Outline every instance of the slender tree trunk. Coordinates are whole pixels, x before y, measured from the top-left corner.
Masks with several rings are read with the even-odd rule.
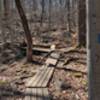
[[[32,13],[31,18],[35,23],[35,21],[37,17],[37,12],[38,8],[37,10],[38,6],[37,8],[38,4],[37,6],[37,0],[32,0],[32,6],[33,4],[32,9]]]
[[[68,0],[67,3],[68,15],[67,14],[68,20],[68,30],[70,33],[71,29],[71,14],[70,16],[71,12],[70,5],[70,0]]]
[[[46,1],[42,0],[41,4],[42,8],[41,17],[40,27],[41,26],[43,25],[43,21],[44,15],[45,9],[44,11],[45,2]]]
[[[66,0],[65,5],[66,10],[67,8],[67,27],[68,31],[71,31],[71,27],[70,16],[70,1],[68,0]]]
[[[49,0],[49,31],[51,28],[51,12],[52,0]]]
[[[10,8],[10,1],[8,0],[4,0],[4,16],[7,18],[9,14]]]
[[[4,1],[0,0],[0,17],[3,11],[3,2]]]
[[[59,0],[60,6],[60,10],[59,14],[60,18],[60,28],[61,26],[64,27],[64,15],[63,17],[64,13],[63,2],[63,0]]]
[[[33,2],[33,11],[35,12],[37,9],[37,0],[32,0]]]
[[[3,0],[3,20],[2,27],[3,39],[4,43],[6,43],[8,38],[7,34],[8,36],[8,34],[6,30],[7,29],[9,29],[9,24],[10,20],[9,22],[10,9],[10,1],[8,0]]]
[[[22,23],[25,33],[27,44],[27,59],[28,61],[32,61],[32,38],[29,28],[27,20],[23,9],[21,4],[20,0],[15,0],[16,6],[18,10]]]
[[[79,30],[78,36],[79,34],[78,38],[79,42],[78,40],[79,44],[80,45],[81,45],[85,46],[86,44],[86,1],[84,0],[79,0],[79,6],[78,4],[79,9],[78,7],[79,11],[79,15],[78,13],[79,17],[78,24],[78,30],[79,28],[78,32]]]

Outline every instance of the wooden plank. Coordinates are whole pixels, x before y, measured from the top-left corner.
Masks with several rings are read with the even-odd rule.
[[[37,94],[36,100],[51,100],[46,98],[49,98],[49,96],[47,88],[38,88],[35,90],[37,90],[36,94]]]
[[[42,69],[30,80],[32,81],[30,81],[25,85],[28,87],[35,87],[38,83],[41,78],[46,71],[47,69],[47,67],[46,67]]]
[[[43,81],[41,86],[44,87],[46,87],[48,84],[49,80],[50,80],[54,70],[54,68],[50,68],[49,71],[48,75],[47,75]]]
[[[26,83],[26,87],[30,87],[31,84],[35,81],[36,81],[36,78],[37,80],[39,76],[40,78],[40,76],[43,72],[45,67],[46,69],[47,67],[47,65],[43,65],[38,71],[35,75],[35,76],[29,79]]]
[[[36,98],[38,98],[35,100],[43,100],[43,97],[42,88],[37,88],[37,94],[36,92],[37,96]]]
[[[43,94],[43,98],[44,96],[43,100],[50,100],[49,93],[48,94],[48,90],[49,89],[45,88],[42,90]]]
[[[27,88],[25,92],[26,96],[25,94],[25,99],[23,100],[31,100],[31,97],[32,93],[31,89]]]
[[[59,59],[60,55],[60,54],[53,52],[52,54],[51,52],[50,58]]]
[[[28,97],[27,93],[25,97],[23,100],[50,100],[49,97],[48,91],[47,88],[29,88],[25,91],[30,94]],[[30,93],[31,91],[31,95]]]
[[[34,48],[32,49],[36,51],[47,52],[51,52],[51,50],[47,48],[41,48],[37,47],[39,48]]]
[[[37,88],[41,87],[44,88],[42,87],[46,87],[51,77],[54,70],[54,68],[53,68],[48,67],[44,68],[41,72],[36,74],[36,76],[35,76],[30,80],[32,81],[28,83],[27,86],[28,87],[39,87]]]
[[[60,61],[59,61],[56,67],[59,68],[63,68],[64,66],[64,62]]]
[[[45,63],[48,64],[55,66],[57,63],[57,59],[48,58]]]
[[[36,51],[46,53],[51,52],[51,49],[47,48],[43,48],[35,47],[31,50]],[[19,47],[23,50],[26,50],[26,47]]]
[[[69,48],[62,48],[58,51],[62,52],[67,53],[71,51],[73,51],[77,48],[75,47],[71,47]]]
[[[31,88],[32,93],[33,97],[32,95],[31,100],[37,100],[36,95],[37,95],[36,91],[37,93],[37,89],[35,88]]]
[[[34,80],[35,82],[35,80],[42,72],[43,71],[38,71],[36,75],[29,80],[28,81],[27,83],[26,81],[26,87],[30,87],[30,85],[31,85]]]
[[[39,81],[37,85],[37,87],[41,87],[43,80],[47,75],[48,75],[49,71],[47,67],[46,73],[45,71],[43,75],[41,75],[41,79]]]
[[[53,52],[50,54],[50,56],[46,61],[45,63],[48,64],[55,66],[57,64],[59,57],[60,59],[60,54]]]
[[[45,73],[42,77],[40,81],[37,86],[40,87],[46,87],[48,83],[50,78],[51,78],[53,70],[54,70],[54,68],[50,68],[48,67],[47,71]]]
[[[35,79],[36,80],[32,82],[34,83],[31,84],[31,87],[41,87],[37,85],[40,83],[38,82],[40,82],[47,71],[47,68],[44,68],[43,72],[40,74],[40,76]]]

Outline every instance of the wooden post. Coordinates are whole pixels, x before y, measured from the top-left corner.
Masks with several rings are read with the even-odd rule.
[[[87,6],[87,42],[88,54],[88,58],[87,62],[88,60],[89,74],[89,100],[99,100],[100,98],[100,10],[99,12],[100,6],[100,0],[87,0],[87,4],[86,2]]]

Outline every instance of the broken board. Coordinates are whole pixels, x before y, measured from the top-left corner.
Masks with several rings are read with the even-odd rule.
[[[56,53],[55,54],[54,52],[50,54],[50,57],[48,57],[45,63],[49,65],[57,66],[56,65],[60,57],[60,54]]]
[[[57,60],[56,59],[48,58],[45,63],[49,65],[49,64],[55,66],[57,64]]]

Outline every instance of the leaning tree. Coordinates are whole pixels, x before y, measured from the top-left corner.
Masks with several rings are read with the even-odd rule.
[[[27,19],[22,6],[21,3],[21,1],[19,0],[15,0],[15,3],[20,16],[22,23],[25,34],[27,45],[27,61],[32,61],[32,38],[29,28]]]

